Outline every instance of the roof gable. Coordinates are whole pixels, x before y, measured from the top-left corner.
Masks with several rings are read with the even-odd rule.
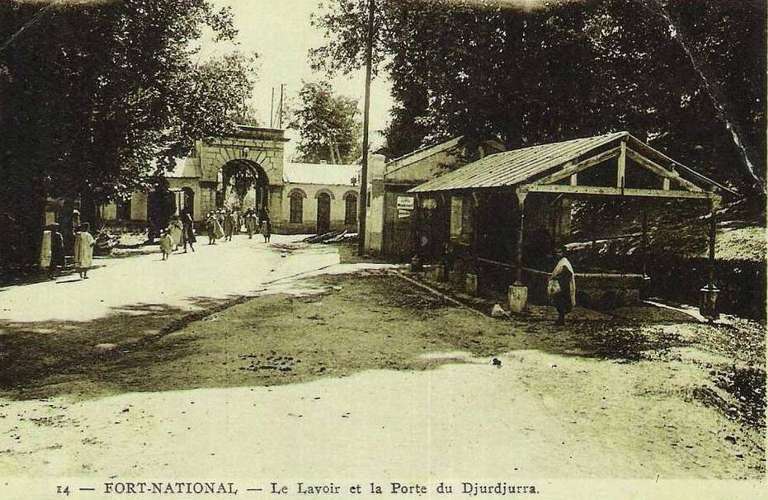
[[[448,150],[457,146],[463,138],[463,136],[459,136],[435,145],[423,147],[404,155],[389,161],[386,166],[386,173],[388,174],[407,166]]]
[[[703,188],[699,184],[729,190],[723,186],[684,166],[635,138],[625,131],[555,143],[538,145],[491,155],[414,188],[410,192],[423,192],[506,187],[531,184],[539,186],[536,190],[554,192],[555,188],[541,188],[542,184],[554,184],[583,171],[591,169],[610,159],[622,156],[622,165],[628,157],[634,162],[633,169],[639,167],[662,179],[659,184],[659,191],[663,182],[664,189],[669,189],[669,181],[673,180],[685,191],[702,192]],[[609,187],[624,189],[624,177],[621,171],[619,183]],[[562,188],[563,192],[576,190]],[[585,193],[591,189],[584,189]]]

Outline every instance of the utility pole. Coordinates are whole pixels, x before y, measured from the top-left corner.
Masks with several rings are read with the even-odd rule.
[[[363,150],[362,154],[360,188],[360,209],[358,243],[358,255],[363,256],[365,249],[366,224],[367,212],[367,202],[368,192],[367,185],[368,175],[369,145],[370,93],[372,67],[372,63],[374,11],[375,7],[374,0],[369,0],[368,5],[369,9],[368,16],[368,34],[366,42],[366,60],[364,107],[363,128]]]
[[[274,108],[274,100],[275,90],[273,86],[271,89],[271,97],[270,114],[270,118],[269,127],[273,129]]]
[[[336,161],[334,155],[333,142],[330,136],[330,134],[327,139],[330,156],[330,163],[335,165]]]
[[[281,84],[280,87],[279,109],[278,114],[278,128],[281,129],[283,128],[283,106],[284,90],[285,84]]]

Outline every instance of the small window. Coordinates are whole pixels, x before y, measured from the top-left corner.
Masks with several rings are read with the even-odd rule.
[[[290,223],[303,223],[303,194],[297,191],[293,191],[290,196]]]
[[[345,225],[353,225],[357,223],[357,203],[358,199],[355,194],[350,194],[346,197],[345,204]]]

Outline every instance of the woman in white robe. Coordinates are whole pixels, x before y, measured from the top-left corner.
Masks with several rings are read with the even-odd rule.
[[[173,218],[170,224],[170,234],[173,241],[173,251],[177,250],[182,243],[183,227],[182,222],[177,218]]]
[[[79,274],[82,279],[88,279],[87,273],[89,269],[93,264],[93,249],[95,244],[95,240],[89,231],[89,224],[83,223],[79,228],[75,236],[74,245],[74,258],[75,266]]]

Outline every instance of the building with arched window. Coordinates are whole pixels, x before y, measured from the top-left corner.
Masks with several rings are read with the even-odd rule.
[[[289,216],[281,228],[281,232],[292,233],[324,233],[329,231],[342,230],[357,231],[358,211],[357,203],[359,194],[358,179],[359,165],[287,163],[284,166],[283,176],[284,190],[287,194],[284,198],[283,212]]]
[[[165,219],[187,208],[196,221],[201,221],[209,211],[224,207],[242,210],[254,207],[261,212],[269,210],[274,233],[313,233],[347,229],[356,233],[358,220],[358,165],[290,163],[284,161],[283,150],[286,139],[282,130],[242,126],[230,136],[210,138],[198,141],[189,157],[176,159],[174,168],[165,173],[168,192],[159,198],[153,192],[137,191],[125,202],[119,205],[112,203],[102,206],[103,220],[112,225],[138,227],[153,226],[153,219]],[[158,217],[157,199],[164,200],[165,217]]]

